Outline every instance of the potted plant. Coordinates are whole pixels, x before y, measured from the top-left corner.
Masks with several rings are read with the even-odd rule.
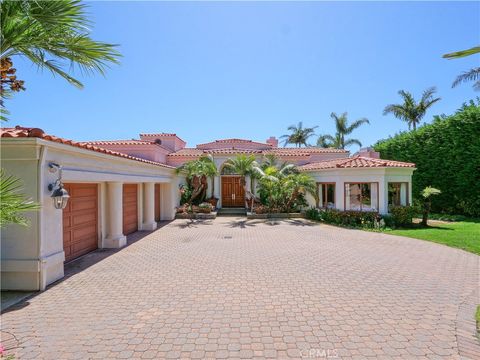
[[[199,204],[197,209],[199,213],[211,213],[212,209],[212,207],[211,203],[207,202],[202,202],[204,203]]]

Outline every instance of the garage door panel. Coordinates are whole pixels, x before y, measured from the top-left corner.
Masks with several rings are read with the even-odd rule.
[[[77,200],[73,205],[72,203],[71,211],[93,210],[97,208],[98,203],[96,199],[95,197],[95,199]]]
[[[87,213],[79,214],[79,215],[72,218],[73,226],[82,225],[91,225],[91,223],[96,223],[96,219],[97,217],[95,213],[94,212],[91,212]]]
[[[154,190],[155,189],[154,193],[155,199],[154,198],[155,214],[155,221],[160,221],[161,214],[160,211],[160,184],[155,184]]]
[[[123,231],[124,235],[130,234],[138,230],[138,189],[136,184],[123,184]]]
[[[96,187],[94,188],[88,184],[75,184],[78,186],[75,186],[72,190],[73,197],[74,196],[79,198],[82,197],[96,197],[97,191]],[[82,185],[86,185],[87,186],[82,186]]]
[[[98,246],[98,184],[65,184],[65,188],[70,193],[70,198],[67,206],[63,212],[63,237],[64,249],[66,261],[72,260],[91,251],[95,250]]]

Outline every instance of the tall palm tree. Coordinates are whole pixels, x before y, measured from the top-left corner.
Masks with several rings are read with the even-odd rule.
[[[391,104],[386,106],[382,114],[386,115],[392,113],[397,118],[407,122],[410,129],[416,130],[417,125],[420,123],[426,112],[432,105],[441,100],[440,96],[434,99],[433,95],[437,92],[435,87],[431,87],[424,91],[418,104],[411,93],[403,90],[398,92],[404,102],[401,104]]]
[[[296,147],[307,146],[307,141],[311,136],[315,135],[314,130],[319,126],[312,127],[308,127],[304,128],[302,122],[299,122],[297,126],[293,125],[290,126],[286,129],[292,133],[286,134],[279,137],[284,140],[284,146],[295,143]]]
[[[119,54],[115,49],[116,45],[96,41],[91,38],[89,27],[92,23],[88,19],[85,10],[86,6],[75,0],[36,1],[24,0],[2,0],[0,4],[0,59],[3,65],[10,65],[9,70],[14,72],[12,59],[16,56],[24,57],[41,69],[49,69],[54,75],[58,75],[77,87],[82,88],[83,84],[67,72],[77,67],[82,73],[92,73],[96,72],[103,74],[108,63],[118,63]],[[23,81],[19,86],[18,79],[16,83],[17,89],[5,89],[5,91],[11,90],[18,91],[22,89]],[[2,79],[2,89],[8,86]]]
[[[200,157],[199,161],[203,162],[202,163],[203,171],[204,172],[206,176],[211,178],[212,189],[211,190],[211,198],[214,198],[215,182],[214,180],[216,175],[218,175],[218,170],[216,165],[213,159],[212,155],[208,154]]]
[[[246,179],[245,179],[247,175],[252,175],[254,167],[258,166],[254,156],[252,155],[247,155],[241,154],[229,159],[224,163],[224,167],[231,171],[231,172],[241,176],[241,183],[244,188],[246,187]]]
[[[480,91],[480,67],[476,67],[459,75],[455,80],[452,85],[453,88],[464,82],[475,81],[473,86],[475,90]],[[455,59],[475,54],[480,53],[480,45],[472,48],[451,53],[445,54],[444,53],[443,58],[449,59]]]
[[[188,203],[203,201],[206,197],[208,186],[207,178],[214,177],[217,173],[217,169],[212,157],[210,156],[203,156],[198,159],[186,162],[176,169],[176,174],[184,173],[185,175],[188,186],[192,191],[192,193]],[[212,181],[212,198],[214,193],[214,181]]]
[[[334,136],[326,134],[320,135],[317,141],[317,146],[322,147],[331,147],[339,149],[344,149],[349,146],[354,145],[362,146],[361,142],[357,139],[346,139],[345,136],[350,135],[353,131],[359,127],[364,124],[369,124],[369,119],[363,118],[356,120],[349,125],[348,122],[348,114],[345,112],[339,116],[336,113],[332,112],[330,117],[335,121],[336,131]]]

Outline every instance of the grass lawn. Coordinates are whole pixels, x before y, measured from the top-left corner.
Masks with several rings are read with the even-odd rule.
[[[419,227],[389,230],[385,230],[386,234],[398,235],[430,241],[461,249],[480,255],[480,221],[459,221],[461,222],[442,223],[436,222],[425,228]]]

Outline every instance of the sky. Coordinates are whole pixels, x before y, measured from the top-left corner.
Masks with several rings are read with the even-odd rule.
[[[419,97],[426,88],[435,85],[442,100],[431,108],[424,119],[428,123],[435,114],[451,114],[465,102],[480,95],[467,83],[452,89],[451,84],[458,74],[480,64],[480,55],[454,60],[442,59],[444,53],[472,47],[480,43],[480,2],[201,2],[89,2],[89,14],[95,25],[91,31],[94,39],[117,44],[123,56],[120,65],[112,65],[105,76],[85,76],[75,71],[86,87],[80,90],[19,58],[14,59],[18,78],[25,80],[26,90],[5,103],[11,113],[8,125],[40,127],[48,133],[76,140],[127,139],[137,138],[139,133],[174,132],[191,146],[221,138],[245,138],[260,141],[285,134],[288,126],[302,121],[305,126],[318,126],[316,134],[334,133],[334,125],[329,114],[347,112],[350,120],[366,117],[371,123],[356,130],[352,136],[367,146],[407,128],[406,123],[381,113],[387,104],[400,102],[398,90],[404,89]]]

